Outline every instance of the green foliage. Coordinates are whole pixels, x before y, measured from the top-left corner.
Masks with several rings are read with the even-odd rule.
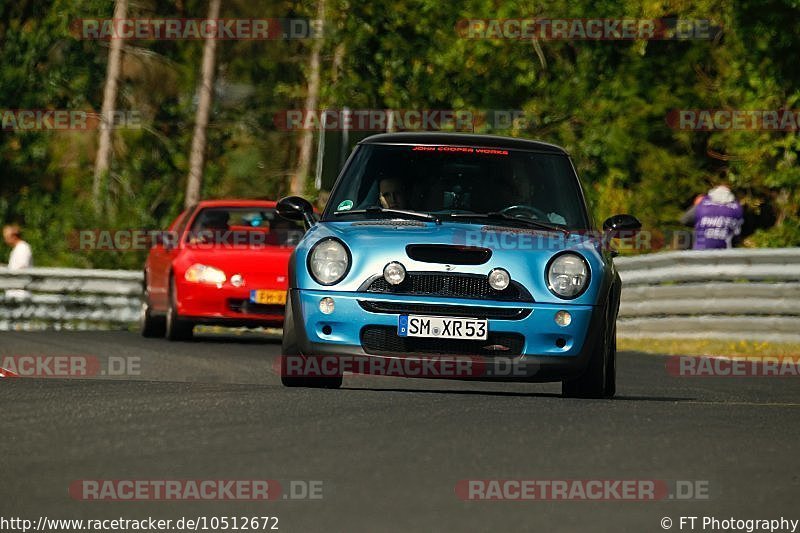
[[[327,0],[326,33],[323,47],[321,108],[524,110],[528,121],[504,130],[483,125],[478,131],[535,138],[565,146],[572,155],[598,220],[620,211],[639,215],[648,230],[671,227],[696,195],[720,180],[729,182],[761,227],[744,244],[755,246],[799,246],[800,174],[797,159],[800,141],[796,132],[723,131],[706,133],[672,130],[664,120],[671,109],[797,109],[800,104],[800,65],[795,57],[800,45],[800,18],[796,0],[702,0],[694,3],[611,0],[584,3],[550,0],[539,2],[473,0],[451,3],[434,0],[373,1]],[[142,115],[143,128],[115,130],[112,168],[103,192],[103,215],[97,218],[90,195],[97,138],[97,132],[0,132],[0,221],[23,223],[39,264],[139,268],[143,254],[78,251],[69,242],[79,229],[163,228],[182,209],[203,45],[200,41],[126,41],[117,107]],[[206,155],[203,197],[277,197],[284,194],[297,158],[298,132],[282,132],[272,121],[276,112],[304,106],[310,40],[219,41],[217,78]],[[78,18],[111,17],[114,3],[107,0],[29,0],[0,4],[0,109],[38,108],[100,110],[106,69],[108,43],[76,39],[69,24]],[[455,28],[461,20],[471,18],[520,18],[525,17],[710,18],[723,28],[714,40],[630,41],[545,41],[464,39]],[[316,17],[316,4],[284,0],[256,2],[226,0],[222,17]],[[129,4],[129,17],[205,17],[208,0],[146,0]]]
[[[796,219],[791,219],[767,229],[757,229],[750,238],[752,245],[756,247],[795,247],[800,246],[800,222]]]

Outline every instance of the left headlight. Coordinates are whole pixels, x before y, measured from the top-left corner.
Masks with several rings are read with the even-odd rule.
[[[328,238],[320,241],[313,246],[309,255],[308,266],[310,273],[315,280],[322,285],[332,285],[338,282],[345,276],[349,269],[350,265],[350,256],[349,252],[342,242],[336,239]]]
[[[551,260],[546,273],[549,290],[558,297],[565,299],[573,299],[580,295],[584,290],[588,284],[589,276],[589,268],[584,258],[577,254],[571,253],[564,253]]]
[[[212,284],[220,286],[226,282],[226,274],[221,270],[211,266],[200,264],[194,264],[186,270],[184,277],[187,282]]]

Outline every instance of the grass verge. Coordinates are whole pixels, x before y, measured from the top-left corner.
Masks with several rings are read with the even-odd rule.
[[[728,341],[711,339],[695,340],[653,339],[643,339],[617,338],[617,351],[634,351],[659,354],[680,355],[708,355],[731,356],[800,356],[800,343],[783,343],[740,341]]]

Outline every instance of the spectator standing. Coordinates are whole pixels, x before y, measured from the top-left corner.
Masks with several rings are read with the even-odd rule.
[[[740,234],[743,221],[743,211],[742,207],[728,187],[723,184],[713,188],[705,195],[696,200],[694,206],[687,211],[681,218],[681,222],[687,225],[694,225],[694,242],[693,249],[698,250],[732,248],[734,237]]]
[[[8,267],[9,270],[19,270],[32,267],[33,265],[32,251],[30,245],[22,239],[21,233],[21,229],[17,224],[7,225],[3,228],[3,238],[6,244],[12,248],[9,258]],[[15,289],[6,291],[6,297],[17,299],[29,297],[28,291]]]

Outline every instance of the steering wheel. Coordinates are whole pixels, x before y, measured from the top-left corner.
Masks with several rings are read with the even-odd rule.
[[[527,205],[514,205],[501,209],[498,213],[507,214],[514,217],[523,216],[530,216],[528,217],[538,220],[547,221],[550,219],[543,210]],[[520,212],[518,216],[514,212]]]

